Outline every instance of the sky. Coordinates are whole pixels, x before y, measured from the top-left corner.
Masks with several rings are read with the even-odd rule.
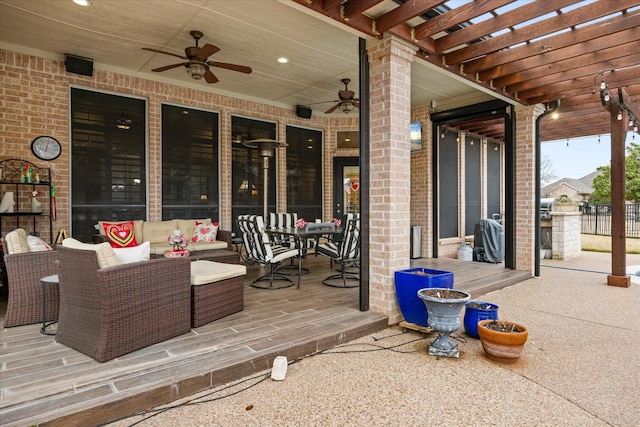
[[[599,137],[597,136],[574,138],[569,138],[567,147],[567,139],[547,142],[543,142],[541,146],[541,154],[543,158],[547,156],[551,162],[552,168],[557,179],[566,178],[570,178],[579,179],[593,172],[600,166],[605,166],[610,164],[611,154],[611,141],[610,134],[604,134]],[[632,141],[633,132],[628,132],[625,142],[627,148]],[[640,145],[640,136],[636,134],[634,141]]]

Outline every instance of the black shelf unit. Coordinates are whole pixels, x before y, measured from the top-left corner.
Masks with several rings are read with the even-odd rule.
[[[7,192],[12,191],[14,195],[14,212],[0,213],[0,230],[3,234],[14,228],[23,228],[30,234],[37,235],[46,241],[47,240],[42,233],[46,233],[46,225],[48,224],[49,243],[53,243],[53,219],[51,213],[52,204],[51,191],[51,169],[39,167],[29,161],[21,159],[7,159],[0,161],[0,199]],[[31,199],[33,191],[39,191],[38,200],[41,204],[42,212],[31,212]],[[29,164],[32,169],[32,181],[38,175],[40,180],[36,182],[21,182],[21,177]]]

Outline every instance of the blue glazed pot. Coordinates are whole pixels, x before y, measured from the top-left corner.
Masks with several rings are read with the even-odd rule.
[[[489,319],[498,320],[498,306],[487,302],[471,301],[465,304],[464,327],[466,334],[474,338],[479,338],[478,329],[477,325],[479,321]]]
[[[418,290],[426,288],[453,288],[454,277],[452,272],[422,268],[412,268],[414,269],[400,270],[395,272],[395,286],[399,307],[406,322],[412,323],[423,327],[427,327],[428,314],[424,303],[418,296]]]

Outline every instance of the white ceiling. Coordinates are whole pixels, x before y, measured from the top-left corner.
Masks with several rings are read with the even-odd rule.
[[[337,91],[344,88],[341,79],[351,78],[350,89],[358,93],[358,34],[288,0],[93,0],[90,7],[79,7],[70,0],[0,0],[0,47],[62,60],[66,53],[92,58],[95,68],[115,71],[294,109],[296,104],[313,105],[314,114],[320,114],[334,104],[317,102],[337,100]],[[416,58],[412,70],[412,108],[430,105],[435,100],[439,110],[467,105],[495,98],[484,89],[472,87],[469,82]],[[211,68],[220,81],[214,84],[192,80],[182,67],[155,74],[151,69],[180,62],[176,57],[145,51],[143,47],[157,49],[183,56],[185,47],[195,45],[189,33],[192,29],[205,33],[199,46],[209,43],[221,48],[209,60],[250,66],[254,71],[249,75],[218,68]],[[278,64],[277,59],[283,56],[289,59],[288,64]]]

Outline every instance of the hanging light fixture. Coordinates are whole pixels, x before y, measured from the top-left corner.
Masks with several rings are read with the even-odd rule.
[[[617,120],[622,120],[622,112],[620,109],[617,116]]]
[[[189,74],[193,79],[198,80],[202,79],[206,71],[206,69],[204,65],[200,63],[192,60],[187,68],[188,75]]]
[[[354,106],[349,102],[345,102],[340,106],[340,110],[346,114],[347,114],[353,110]]]
[[[607,102],[610,100],[610,95],[608,91],[606,91],[604,95],[604,101]]]
[[[123,114],[119,116],[119,117],[116,121],[116,127],[119,129],[125,130],[129,130],[130,129],[132,124],[132,121],[127,115]]]

